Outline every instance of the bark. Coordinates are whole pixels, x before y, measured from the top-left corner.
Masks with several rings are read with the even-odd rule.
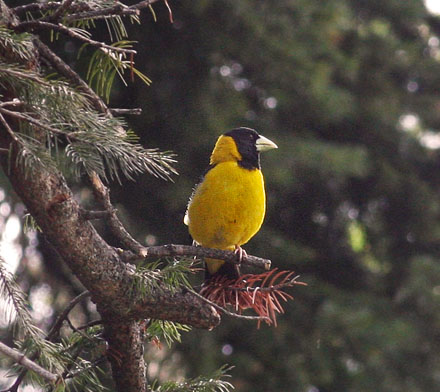
[[[7,346],[0,341],[0,352],[6,356],[11,358],[17,363],[34,372],[49,381],[55,383],[58,379],[58,375],[52,373],[43,368],[39,365],[28,358],[20,352]]]
[[[83,218],[79,206],[68,187],[64,178],[59,172],[46,170],[39,168],[26,175],[22,168],[13,164],[15,158],[2,157],[2,166],[14,189],[38,224],[49,242],[55,247],[63,259],[86,288],[90,291],[92,300],[99,305],[102,310],[111,314],[112,318],[127,320],[148,318],[163,319],[183,323],[197,327],[210,329],[216,326],[220,320],[218,313],[212,308],[187,292],[180,291],[172,292],[163,287],[153,290],[153,295],[145,298],[141,295],[132,295],[134,266],[123,262],[118,251],[106,243],[91,224]],[[9,148],[9,142],[3,139],[2,148]]]
[[[45,237],[54,247],[67,265],[90,293],[92,301],[96,303],[103,320],[105,336],[109,344],[109,360],[112,366],[113,377],[119,391],[129,392],[146,391],[147,385],[143,355],[143,345],[145,330],[145,319],[159,319],[177,322],[200,328],[213,329],[220,321],[220,316],[214,308],[187,291],[177,290],[171,291],[162,285],[150,291],[147,296],[137,293],[135,287],[134,266],[122,259],[122,253],[105,242],[85,216],[67,184],[63,175],[55,169],[48,170],[42,167],[34,168],[26,171],[15,164],[17,149],[5,122],[0,122],[0,149],[9,150],[12,144],[12,155],[2,154],[0,159],[1,165],[13,188],[43,231]],[[42,55],[58,72],[85,91],[90,92],[88,87],[81,78],[36,37],[34,41],[36,57],[25,66],[37,69]],[[0,0],[0,23],[14,28],[21,22],[16,15]],[[136,13],[157,0],[144,1],[124,9],[115,8],[114,13]],[[96,95],[89,93],[89,98],[94,104],[95,108],[106,115],[111,115],[109,110]],[[12,91],[1,91],[4,97],[11,101],[14,97]],[[73,4],[66,0],[65,6]],[[14,124],[12,120],[7,118],[9,124]],[[14,61],[20,64],[20,58]],[[58,7],[63,3],[56,3]]]
[[[14,190],[26,206],[43,232],[45,237],[56,249],[69,267],[91,294],[92,301],[96,303],[103,320],[109,347],[113,376],[119,391],[142,391],[146,389],[145,366],[142,356],[143,333],[142,320],[150,318],[168,320],[201,328],[211,329],[220,323],[220,314],[210,305],[205,303],[187,291],[171,291],[164,287],[153,289],[150,296],[138,295],[134,289],[134,266],[123,261],[120,252],[105,242],[88,220],[84,219],[79,205],[74,198],[63,176],[57,171],[48,171],[43,168],[31,169],[31,173],[25,173],[23,169],[14,164],[15,158],[13,153],[11,159],[3,156],[1,162],[4,171],[11,183]],[[13,140],[6,138],[6,131],[1,127],[0,147],[8,149]],[[114,352],[122,357],[122,361],[113,356]]]
[[[146,367],[143,355],[144,350],[143,347],[146,325],[146,321],[132,321],[128,323],[124,321],[118,322],[109,320],[105,320],[104,326],[104,335],[110,347],[107,355],[112,367],[112,372],[118,391],[133,391],[144,392],[148,390],[146,379]]]

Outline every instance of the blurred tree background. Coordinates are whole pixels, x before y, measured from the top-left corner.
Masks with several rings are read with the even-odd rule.
[[[170,23],[168,10],[162,2],[154,5],[155,15],[145,12],[141,15],[142,27],[133,26],[129,37],[138,40],[136,66],[154,81],[150,87],[134,82],[116,89],[109,102],[115,107],[142,107],[142,115],[127,118],[144,145],[177,153],[179,175],[172,184],[147,176],[112,186],[112,197],[133,235],[145,244],[191,243],[183,218],[189,194],[208,163],[210,153],[218,134],[237,126],[250,126],[277,143],[280,149],[262,157],[268,197],[268,213],[261,232],[246,246],[247,253],[271,259],[275,267],[296,270],[308,287],[294,287],[295,302],[289,303],[275,328],[227,318],[213,331],[192,330],[170,349],[148,347],[149,372],[153,377],[174,378],[210,373],[224,363],[233,364],[232,381],[238,391],[294,391],[298,392],[375,391],[424,392],[437,389],[440,382],[440,263],[440,18],[428,11],[422,0],[276,0],[192,0],[170,0],[174,23]],[[32,232],[21,235],[23,208],[10,194],[7,183],[3,180],[1,198],[2,252],[21,260],[17,268],[20,283],[28,290],[36,319],[47,326],[70,296],[81,291],[69,284],[69,273],[41,237]],[[76,58],[77,42],[63,38],[54,43],[74,67],[87,71],[87,57]],[[77,193],[85,205],[92,198],[89,190],[77,187]],[[84,317],[94,309],[83,308],[78,317]]]

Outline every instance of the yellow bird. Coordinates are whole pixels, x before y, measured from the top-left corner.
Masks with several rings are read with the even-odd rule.
[[[234,250],[242,254],[241,245],[246,244],[259,230],[264,220],[266,204],[264,181],[260,165],[260,152],[276,148],[278,146],[270,140],[260,135],[253,129],[241,127],[227,132],[219,137],[210,158],[210,165],[201,182],[196,186],[188,204],[184,220],[194,241],[204,247],[226,250]],[[216,259],[206,259],[207,275],[221,274],[236,277],[239,272],[232,264]]]

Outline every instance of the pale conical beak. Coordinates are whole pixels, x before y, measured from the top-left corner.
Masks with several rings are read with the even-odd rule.
[[[261,152],[269,150],[278,148],[278,146],[273,142],[267,138],[263,136],[259,135],[259,137],[256,141],[256,148],[258,152]]]

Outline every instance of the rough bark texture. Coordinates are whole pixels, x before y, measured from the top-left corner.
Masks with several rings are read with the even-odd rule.
[[[220,316],[212,306],[202,301],[187,291],[171,291],[164,287],[157,287],[146,296],[136,293],[134,281],[134,266],[123,260],[120,252],[106,243],[86,218],[61,173],[56,170],[47,170],[42,167],[35,168],[25,173],[22,167],[16,165],[17,146],[11,136],[13,131],[4,127],[9,126],[18,129],[18,124],[7,117],[9,125],[3,120],[0,124],[0,149],[9,150],[12,144],[11,157],[4,153],[0,159],[1,164],[14,189],[42,230],[46,239],[52,244],[64,261],[81,282],[90,292],[92,301],[96,303],[103,320],[105,335],[109,345],[109,359],[112,366],[113,378],[119,391],[129,392],[146,391],[147,385],[143,349],[145,329],[145,319],[160,319],[173,321],[201,328],[213,329],[220,321]],[[104,103],[95,95],[91,94],[88,87],[74,71],[41,42],[35,37],[35,58],[24,66],[38,70],[40,57],[44,57],[59,73],[85,90],[97,110],[107,115],[111,115]],[[0,0],[0,23],[15,29],[21,23],[20,19]],[[150,0],[115,12],[136,12],[158,0]],[[4,98],[11,100],[15,98],[12,91],[0,91]],[[109,196],[105,193],[107,204],[111,204]],[[11,59],[15,63],[20,63],[21,59]],[[73,3],[64,1],[64,7]],[[107,211],[112,211],[111,205],[106,207]]]
[[[66,183],[64,177],[58,172],[50,172],[40,168],[26,175],[21,168],[14,165],[9,167],[7,158],[2,157],[2,166],[16,192],[43,231],[45,236],[57,250],[76,276],[91,293],[92,300],[99,305],[102,310],[111,313],[112,317],[124,320],[150,318],[170,320],[202,328],[213,328],[221,321],[215,309],[186,292],[179,291],[172,293],[163,287],[153,291],[153,295],[147,297],[132,295],[134,266],[123,262],[117,250],[106,243],[96,231],[89,221],[83,219],[78,205]],[[3,138],[2,148],[8,148],[10,143]],[[9,162],[16,162],[13,157]]]
[[[146,389],[145,366],[142,355],[143,351],[143,339],[142,320],[149,318],[169,320],[201,328],[213,329],[220,321],[220,316],[214,308],[195,297],[191,293],[178,290],[172,293],[165,288],[157,288],[148,296],[137,295],[133,290],[133,265],[123,262],[119,252],[104,241],[89,221],[83,219],[79,206],[68,187],[64,178],[59,172],[49,171],[39,168],[26,175],[22,169],[12,164],[15,160],[2,157],[1,162],[4,170],[16,192],[43,231],[46,238],[56,249],[73,272],[90,292],[92,301],[96,303],[104,320],[112,320],[104,323],[114,378],[119,391],[142,391]],[[7,149],[12,141],[5,137],[5,130],[0,126],[0,146]],[[118,361],[118,355],[123,359]]]
[[[146,321],[116,322],[115,322],[106,319],[104,333],[110,348],[107,355],[112,367],[113,375],[118,391],[134,391],[143,392],[147,391],[146,374],[146,366],[143,356],[144,348],[143,350],[144,337],[146,325]],[[118,351],[113,350],[114,347],[118,347]]]

